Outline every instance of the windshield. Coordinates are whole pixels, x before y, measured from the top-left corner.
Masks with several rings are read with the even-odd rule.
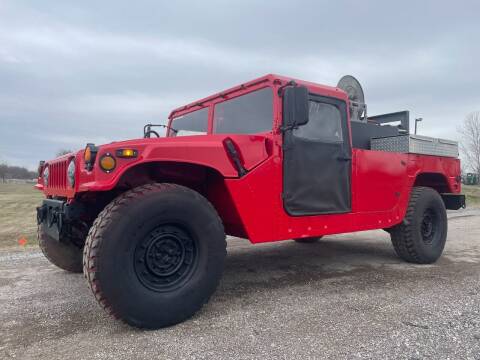
[[[264,88],[223,102],[215,105],[214,110],[214,117],[213,121],[214,127],[214,133],[252,134],[271,130],[273,121],[273,93],[271,88]]]
[[[268,87],[230,99],[214,105],[213,114],[213,133],[222,134],[226,133],[237,134],[252,134],[271,131],[273,122],[273,93],[272,89]],[[207,107],[173,118],[171,125],[172,129],[169,132],[169,136],[203,135],[208,133],[208,119],[209,107]]]
[[[176,130],[170,132],[170,136],[179,136],[196,135],[200,135],[207,134],[208,128],[208,107],[202,109],[185,114],[185,115],[174,118],[171,127]]]

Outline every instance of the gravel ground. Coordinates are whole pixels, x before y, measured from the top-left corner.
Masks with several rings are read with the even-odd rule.
[[[173,327],[156,331],[139,331],[109,318],[97,305],[82,276],[66,273],[49,264],[38,251],[30,249],[23,252],[0,252],[0,358],[39,359],[173,359],[270,358],[287,359],[298,358],[455,359],[480,359],[480,210],[450,213],[448,242],[444,255],[437,264],[425,266],[405,264],[396,257],[385,231],[375,231],[327,237],[317,244],[298,244],[290,241],[253,246],[244,240],[230,238],[226,271],[219,289],[209,303],[193,319]]]

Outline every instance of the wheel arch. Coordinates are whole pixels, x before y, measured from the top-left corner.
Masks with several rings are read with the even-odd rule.
[[[247,235],[239,214],[235,207],[235,203],[225,183],[225,178],[218,169],[201,164],[190,162],[157,161],[143,162],[129,168],[119,177],[114,186],[110,190],[106,191],[97,192],[97,195],[101,195],[104,200],[105,205],[123,192],[150,183],[171,183],[181,185],[189,188],[203,195],[214,207],[222,220],[227,234],[243,237]]]
[[[457,210],[465,206],[465,196],[461,194],[456,193],[455,188],[454,190],[444,174],[436,172],[425,172],[417,175],[414,182],[413,187],[426,187],[431,188],[438,192],[442,199],[446,208],[452,210]]]
[[[191,188],[199,192],[203,192],[200,188],[207,178],[212,177],[218,177],[223,178],[223,175],[217,169],[201,164],[193,162],[188,162],[156,160],[157,161],[147,161],[139,163],[125,170],[118,179],[112,189],[124,189],[136,187],[153,182],[167,182],[176,183]]]
[[[416,187],[428,187],[436,190],[439,194],[452,192],[448,181],[445,175],[441,173],[437,172],[421,172],[416,175],[415,180],[413,186]]]

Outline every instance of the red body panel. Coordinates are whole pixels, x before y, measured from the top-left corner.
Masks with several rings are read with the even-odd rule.
[[[140,139],[101,145],[97,159],[107,152],[114,154],[117,149],[134,148],[139,152],[136,159],[117,159],[117,166],[113,172],[107,174],[96,165],[92,171],[86,171],[82,151],[47,162],[47,166],[59,168],[64,174],[70,158],[75,157],[77,168],[75,188],[66,186],[66,178],[59,175],[45,188],[40,177],[38,186],[48,196],[59,196],[73,200],[78,193],[97,191],[109,191],[116,186],[125,171],[141,164],[157,162],[159,167],[164,163],[176,163],[193,164],[213,170],[220,175],[209,180],[205,196],[213,203],[223,220],[228,234],[249,238],[253,243],[391,227],[401,221],[405,214],[411,190],[421,174],[432,174],[445,180],[443,192],[460,193],[461,187],[459,180],[460,170],[459,160],[454,158],[354,149],[352,153],[351,199],[352,209],[351,213],[310,216],[290,216],[284,210],[282,197],[283,177],[282,136],[279,129],[282,119],[282,104],[277,89],[291,79],[273,75],[269,75],[204,99],[173,111],[170,116],[170,123],[177,116],[191,111],[210,106],[209,117],[209,129],[211,134],[214,104],[269,85],[274,91],[274,111],[273,128],[271,132],[257,135],[214,134],[154,139]],[[225,150],[223,141],[229,137],[239,150],[243,166],[249,172],[240,178],[238,172]],[[307,86],[311,92],[348,101],[346,93],[339,89],[297,80],[299,84]]]
[[[354,149],[354,161],[352,165],[352,213],[326,215],[291,217],[284,211],[282,200],[282,163],[280,158],[274,157],[258,168],[241,179],[226,179],[227,186],[235,200],[235,204],[246,229],[246,236],[253,242],[262,242],[347,232],[359,231],[390,227],[400,222],[404,217],[409,199],[410,192],[415,180],[415,174],[428,168],[428,172],[458,174],[458,160],[454,159],[408,154],[400,154]],[[460,186],[452,175],[450,192],[457,193]]]

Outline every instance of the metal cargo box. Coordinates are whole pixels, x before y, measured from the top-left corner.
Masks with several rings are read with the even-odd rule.
[[[393,152],[410,153],[450,157],[458,157],[459,153],[458,148],[458,143],[455,141],[440,139],[417,135],[399,135],[401,136],[396,136],[376,138],[371,138],[371,149],[375,150]]]

